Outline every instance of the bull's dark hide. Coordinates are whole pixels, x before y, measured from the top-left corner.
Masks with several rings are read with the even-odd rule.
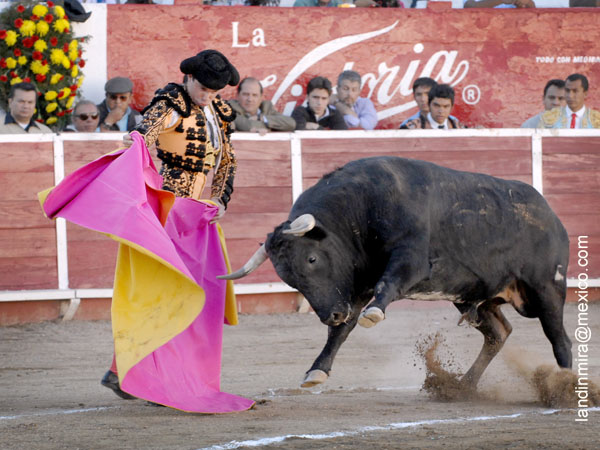
[[[305,296],[321,320],[330,326],[329,341],[311,369],[328,373],[337,350],[357,322],[362,309],[371,301],[369,308],[382,313],[391,301],[403,298],[449,299],[453,302],[466,320],[482,332],[485,339],[481,354],[465,377],[466,382],[476,384],[480,376],[510,333],[511,328],[499,308],[501,303],[510,302],[523,316],[539,318],[560,366],[571,367],[570,343],[562,323],[569,245],[566,231],[543,197],[532,187],[522,182],[505,180],[482,174],[456,171],[426,162],[393,157],[376,157],[354,161],[327,175],[300,196],[292,208],[288,220],[277,227],[267,238],[265,249],[279,276]],[[315,218],[315,225],[302,235],[285,234],[293,220],[304,215]]]

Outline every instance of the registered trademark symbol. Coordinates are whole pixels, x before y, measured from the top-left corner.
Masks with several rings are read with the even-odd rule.
[[[462,98],[465,103],[471,105],[477,104],[480,100],[481,94],[480,90],[477,85],[468,85],[463,89],[462,94]]]
[[[302,85],[296,84],[291,88],[291,94],[296,97],[301,95],[303,91]]]

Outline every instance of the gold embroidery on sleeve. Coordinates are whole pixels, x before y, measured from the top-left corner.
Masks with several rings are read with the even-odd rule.
[[[144,136],[145,142],[147,147],[151,147],[156,141],[161,132],[165,127],[166,122],[174,108],[168,108],[166,102],[160,101],[149,108],[145,113],[142,120],[135,129]]]

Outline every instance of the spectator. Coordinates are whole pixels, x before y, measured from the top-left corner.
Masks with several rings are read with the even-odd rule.
[[[64,131],[85,132],[99,132],[99,112],[97,106],[92,102],[88,100],[80,100],[74,108],[71,118],[71,124],[66,127]]]
[[[348,128],[361,128],[367,130],[373,130],[377,123],[377,113],[373,104],[370,99],[364,97],[360,97],[361,85],[361,77],[356,71],[343,71],[338,77],[337,94],[331,95],[330,102],[344,117],[345,122]]]
[[[133,83],[129,78],[123,77],[116,77],[107,81],[105,85],[105,100],[97,106],[100,114],[100,130],[104,132],[113,131],[131,131],[135,126],[141,122],[142,118],[141,114],[130,107],[133,97]]]
[[[242,6],[247,4],[244,0],[205,0],[204,3],[205,5],[218,6]],[[260,6],[258,5],[250,5],[253,6]]]
[[[236,100],[230,100],[229,103],[236,113],[236,117],[234,122],[236,131],[246,131],[263,133],[269,131],[294,131],[296,124],[293,118],[284,115],[275,110],[271,102],[263,99],[263,87],[257,78],[247,77],[239,84],[237,89],[238,95]]]
[[[419,111],[402,122],[399,128],[407,128],[407,123],[412,120],[419,119],[421,116],[426,117],[429,110],[428,94],[433,87],[437,85],[436,81],[429,77],[420,77],[414,81],[412,88],[414,100],[417,104]]]
[[[295,7],[299,6],[310,7],[338,7],[342,6],[357,7],[374,7],[378,6],[375,0],[371,0],[296,0],[293,5]]]
[[[565,88],[565,81],[558,79],[553,79],[548,81],[544,89],[543,102],[545,111],[548,111],[558,107],[562,107],[566,105]],[[544,112],[540,112],[540,113],[530,118],[521,125],[521,128],[536,128],[538,125],[541,117]]]
[[[307,89],[307,107],[299,106],[294,109],[292,116],[296,122],[296,130],[314,130],[319,129],[346,130],[347,126],[341,113],[333,107],[328,104],[332,93],[332,87],[331,83],[327,78],[321,77],[315,77],[308,82]]]
[[[374,7],[391,7],[404,8],[404,4],[399,0],[375,0],[374,3],[375,3]]]
[[[467,128],[455,118],[451,118],[450,114],[454,105],[454,91],[452,87],[446,84],[437,84],[428,94],[429,111],[426,116],[421,114],[418,119],[413,119],[406,124],[406,128],[413,129],[446,129]]]
[[[571,7],[600,7],[600,0],[570,0],[569,5]]]
[[[576,73],[568,76],[565,81],[566,106],[557,108],[544,112],[538,125],[538,128],[551,128],[555,129],[564,128],[600,128],[600,111],[590,109],[585,106],[585,101],[589,87],[589,83],[586,77],[581,74]]]
[[[344,2],[341,0],[296,0],[293,5],[295,7],[337,7]]]
[[[399,128],[404,129],[410,128],[406,125],[411,121],[416,120],[426,120],[429,109],[429,93],[431,89],[437,85],[436,81],[428,77],[422,77],[415,80],[413,84],[413,96],[418,107],[419,111],[402,122]],[[450,118],[455,121],[458,119],[451,115]]]
[[[536,6],[533,0],[464,0],[464,8],[535,8]]]
[[[280,4],[280,0],[246,0],[242,3],[247,6],[279,6]]]
[[[44,133],[52,133],[51,129],[42,123],[36,122],[33,118],[36,109],[37,91],[33,84],[25,82],[13,84],[10,90],[8,98],[8,112],[0,111],[0,134]]]

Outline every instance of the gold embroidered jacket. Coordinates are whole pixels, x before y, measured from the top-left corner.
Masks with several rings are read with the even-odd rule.
[[[565,128],[569,128],[570,124],[570,120],[567,116],[566,107],[557,107],[555,108],[544,112],[541,115],[537,128],[551,128],[556,129]],[[586,107],[584,115],[581,122],[581,128],[600,128],[600,111],[594,110],[590,108]]]
[[[164,88],[157,90],[150,104],[142,111],[143,119],[134,129],[144,136],[147,147],[156,144],[157,154],[163,164],[164,168],[190,172],[192,176],[201,171],[205,176],[218,163],[213,179],[211,190],[211,197],[219,198],[226,207],[233,191],[233,184],[236,168],[236,160],[230,140],[232,129],[231,124],[235,118],[235,113],[230,106],[218,96],[212,103],[212,109],[216,112],[215,119],[219,127],[214,133],[218,139],[218,145],[212,144],[207,131],[208,123],[202,107],[194,104],[182,85],[171,83]]]

